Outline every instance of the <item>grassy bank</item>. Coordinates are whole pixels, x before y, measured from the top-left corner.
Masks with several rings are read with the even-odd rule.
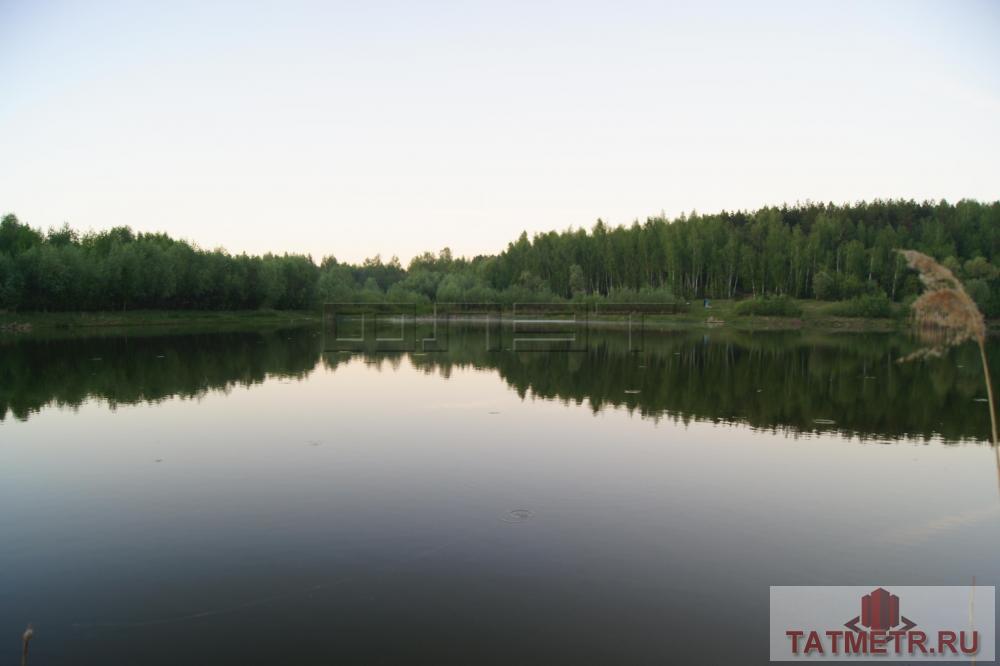
[[[133,328],[138,327],[220,329],[271,327],[317,324],[322,320],[320,311],[257,310],[237,311],[186,311],[138,310],[111,312],[12,312],[0,313],[0,331],[7,333],[26,333],[34,331]],[[844,303],[807,300],[791,300],[790,312],[780,316],[765,314],[747,314],[746,301],[714,300],[707,309],[701,301],[693,302],[683,311],[673,315],[647,316],[647,322],[659,326],[721,325],[752,329],[798,328],[805,327],[860,330],[892,330],[899,327],[905,318],[905,308],[899,304],[893,304],[891,316],[876,318],[843,316]],[[607,317],[611,322],[623,317]]]
[[[64,312],[44,313],[36,312],[0,313],[0,333],[16,334],[38,332],[130,329],[135,328],[219,330],[251,329],[301,325],[321,322],[320,312],[271,310],[225,311],[188,311],[138,310],[117,312]]]
[[[790,306],[785,314],[762,314],[748,313],[748,300],[720,300],[712,300],[708,309],[700,301],[692,303],[688,311],[671,318],[675,323],[728,326],[743,329],[786,329],[811,328],[833,330],[855,330],[888,331],[896,330],[905,325],[906,309],[902,304],[893,304],[887,316],[873,317],[845,316],[845,312],[850,310],[849,301],[829,302],[811,300],[787,299]],[[657,318],[661,323],[666,318]],[[769,308],[760,308],[766,312]]]
[[[289,310],[189,311],[142,310],[114,312],[0,312],[0,335],[63,332],[107,332],[144,329],[166,331],[178,329],[202,331],[262,329],[321,324],[322,315],[319,309],[310,311]],[[713,300],[706,309],[702,301],[692,302],[675,315],[646,315],[646,326],[658,329],[686,328],[694,326],[723,326],[743,330],[761,330],[808,329],[835,331],[889,331],[903,329],[907,324],[907,307],[894,302],[883,317],[847,316],[859,314],[857,304],[848,301],[834,302],[788,299],[777,307],[770,303],[763,307],[747,307],[756,305],[744,300]],[[626,320],[625,316],[607,316],[591,318],[611,326]],[[1000,320],[988,321],[991,330],[1000,330]]]

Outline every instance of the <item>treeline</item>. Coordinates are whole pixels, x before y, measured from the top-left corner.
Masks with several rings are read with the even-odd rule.
[[[964,280],[978,302],[991,305],[997,312],[997,262],[1000,258],[1000,202],[986,203],[964,200],[957,204],[907,201],[880,201],[850,205],[813,204],[764,208],[757,211],[701,215],[694,213],[672,221],[657,217],[626,227],[609,227],[599,221],[590,232],[578,230],[540,234],[529,240],[524,234],[498,257],[488,279],[501,289],[514,284],[542,283],[557,295],[612,294],[617,290],[664,289],[684,298],[784,295],[837,301],[869,294],[884,294],[895,302],[918,293],[921,286],[894,249],[913,247],[942,261]]]
[[[0,308],[32,310],[99,310],[153,308],[176,309],[253,309],[265,306],[284,309],[310,308],[314,303],[318,270],[309,257],[288,255],[231,255],[221,250],[206,251],[163,234],[135,233],[124,227],[82,235],[66,226],[44,234],[21,223],[11,214],[0,220]]]
[[[311,308],[322,302],[515,302],[563,299],[637,301],[783,295],[832,301],[873,295],[899,302],[919,293],[920,285],[893,248],[914,248],[936,257],[963,279],[972,295],[990,315],[1000,315],[1000,202],[919,202],[898,200],[847,205],[809,204],[705,215],[692,213],[671,221],[661,217],[614,228],[600,221],[590,230],[580,229],[521,236],[500,254],[456,259],[449,250],[417,256],[405,269],[395,257],[386,263],[377,256],[355,266],[327,257],[318,265],[308,255],[233,255],[221,250],[206,250],[163,234],[137,233],[126,227],[82,234],[66,226],[43,233],[8,215],[0,222],[0,309],[26,310]]]

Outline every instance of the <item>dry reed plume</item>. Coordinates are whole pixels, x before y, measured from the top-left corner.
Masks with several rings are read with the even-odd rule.
[[[984,319],[976,304],[965,290],[962,284],[949,269],[939,264],[929,256],[910,250],[900,250],[910,267],[918,272],[926,291],[912,304],[914,320],[921,337],[929,346],[910,355],[905,360],[928,356],[940,356],[946,348],[971,340],[981,344],[985,339],[986,329]]]

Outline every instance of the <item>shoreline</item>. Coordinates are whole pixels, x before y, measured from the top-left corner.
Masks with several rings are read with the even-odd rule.
[[[187,330],[228,330],[308,326],[322,324],[323,314],[319,311],[286,311],[268,310],[246,311],[155,311],[122,312],[0,313],[0,336],[15,336],[59,332],[110,332],[114,330],[168,330],[177,328]],[[836,317],[805,312],[799,317],[740,315],[720,309],[698,310],[672,315],[646,315],[642,321],[647,330],[670,330],[700,328],[729,328],[741,330],[790,330],[867,331],[888,332],[906,329],[906,320],[898,318],[881,319]],[[625,328],[629,324],[625,315],[592,315],[588,317],[590,325],[604,329]],[[452,322],[481,323],[484,317],[473,315],[451,315]],[[431,322],[435,317],[427,315],[416,318],[421,322]],[[504,326],[510,323],[509,312],[503,314]],[[1000,321],[994,319],[990,329],[1000,327]]]
[[[245,310],[241,311],[157,310],[74,312],[0,312],[0,337],[88,332],[105,333],[137,331],[200,332],[251,330],[323,325],[322,309],[311,310]],[[901,304],[894,304],[893,316],[884,318],[838,316],[832,312],[839,302],[795,301],[801,312],[795,316],[744,315],[737,312],[738,301],[715,301],[707,309],[698,304],[689,304],[675,314],[645,315],[643,321],[646,331],[661,331],[723,328],[748,331],[784,331],[803,330],[829,332],[902,332],[910,328],[907,312]],[[590,309],[588,319],[591,326],[606,329],[625,328],[628,324],[627,314],[599,314],[601,303],[596,314]],[[481,324],[483,316],[471,313],[467,315],[451,315],[451,321]],[[987,320],[987,328],[992,333],[1000,332],[1000,319]],[[504,325],[511,323],[510,306],[501,306]],[[419,322],[431,322],[435,317],[429,313],[416,315]],[[572,304],[558,303],[558,307]]]

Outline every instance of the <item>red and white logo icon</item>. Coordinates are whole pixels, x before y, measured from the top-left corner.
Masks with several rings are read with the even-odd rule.
[[[880,587],[863,596],[861,600],[861,614],[843,625],[855,632],[861,631],[857,623],[872,631],[888,631],[892,630],[906,632],[918,626],[906,617],[900,615],[900,608],[899,597]]]

